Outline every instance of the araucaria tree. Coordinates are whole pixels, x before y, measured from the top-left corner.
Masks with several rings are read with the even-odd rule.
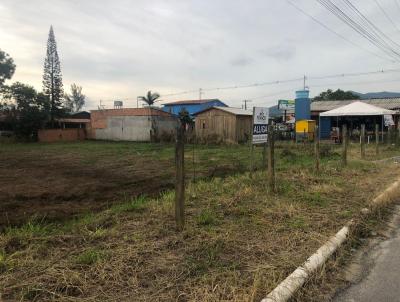
[[[47,44],[47,51],[45,60],[44,64],[43,85],[43,92],[49,97],[50,103],[50,120],[53,125],[54,123],[54,119],[59,116],[62,115],[63,111],[62,105],[63,89],[61,69],[59,57],[58,55],[56,42],[54,34],[53,28],[51,25],[50,29]]]

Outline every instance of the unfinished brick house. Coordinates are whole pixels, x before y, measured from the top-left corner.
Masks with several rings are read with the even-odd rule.
[[[90,129],[88,129],[88,138],[100,140],[127,141],[135,141],[146,142],[164,140],[169,140],[174,139],[178,125],[178,118],[174,115],[156,108],[146,107],[148,108],[131,108],[115,109],[91,110],[91,118]]]

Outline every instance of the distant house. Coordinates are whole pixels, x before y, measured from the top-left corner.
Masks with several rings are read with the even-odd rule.
[[[199,112],[195,113],[195,129],[196,137],[205,142],[210,142],[239,143],[246,142],[250,139],[252,130],[252,118],[253,116],[252,111],[237,108],[225,107],[211,107]]]
[[[220,107],[227,107],[227,105],[218,99],[206,99],[202,100],[187,100],[179,101],[163,104],[164,107],[162,109],[167,112],[177,115],[178,115],[182,108],[186,109],[189,113],[191,117],[192,116],[198,112],[202,111],[208,108],[217,106]]]
[[[170,140],[174,138],[178,124],[178,118],[174,115],[156,108],[145,107],[147,108],[131,108],[115,109],[95,110],[91,111],[91,124],[89,138],[101,140],[128,141],[138,141],[145,142],[161,140]]]

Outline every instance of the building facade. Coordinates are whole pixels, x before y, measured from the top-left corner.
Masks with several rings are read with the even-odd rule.
[[[133,108],[115,109],[95,110],[91,111],[91,122],[89,132],[89,138],[100,140],[127,141],[134,141],[145,142],[165,140],[173,140],[176,134],[176,130],[178,126],[178,118],[170,113],[154,108]]]
[[[216,142],[231,143],[243,143],[248,141],[251,139],[252,127],[252,120],[253,116],[251,111],[236,108],[226,107],[211,107],[195,114],[195,130],[196,136],[201,142],[208,143]]]

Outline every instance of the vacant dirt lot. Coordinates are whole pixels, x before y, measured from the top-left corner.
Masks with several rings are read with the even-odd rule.
[[[19,227],[11,227],[0,233],[0,291],[5,301],[259,301],[345,223],[351,218],[361,222],[360,212],[374,196],[400,176],[400,171],[395,163],[376,164],[350,159],[348,167],[342,167],[337,152],[324,148],[320,171],[315,173],[311,146],[289,145],[279,147],[276,153],[277,165],[277,193],[271,192],[266,185],[266,172],[259,171],[252,174],[242,173],[228,177],[203,180],[187,186],[185,206],[186,219],[185,228],[181,233],[176,231],[174,219],[174,190],[164,192],[157,197],[130,199],[112,206],[104,211],[61,222],[34,221]],[[45,154],[51,153],[54,158],[51,162],[63,162],[63,169],[76,167],[79,161],[83,167],[94,166],[104,173],[98,176],[106,184],[114,179],[116,183],[125,175],[104,172],[120,166],[132,175],[137,166],[130,163],[138,156],[137,165],[142,161],[167,163],[173,152],[171,145],[156,150],[150,145],[122,144],[97,145],[90,143],[79,145],[79,151],[74,145],[38,147],[32,154],[43,154],[42,164],[46,163]],[[198,152],[199,169],[226,166],[236,149],[208,147]],[[300,294],[294,301],[327,301],[326,293],[316,288]],[[75,172],[80,178],[74,183],[87,182],[86,189],[93,191],[91,182],[97,175],[85,176]],[[163,169],[162,165],[153,164],[159,168],[144,174],[150,185],[153,177]],[[370,233],[369,224],[374,225],[379,218],[376,214],[363,227],[363,232]],[[243,149],[243,157],[236,157],[240,163],[244,160],[249,147]],[[46,164],[43,169],[47,171],[51,165]],[[63,161],[67,154],[71,161]],[[321,271],[320,278],[325,279],[325,274]],[[82,198],[93,200],[92,195]],[[61,188],[61,183],[51,180]],[[30,154],[29,148],[23,153]],[[108,192],[98,192],[106,196]],[[117,192],[117,188],[108,189]]]
[[[46,144],[3,144],[0,149],[0,229],[9,226],[23,223],[33,219],[51,221],[69,218],[75,215],[90,211],[103,209],[116,202],[123,202],[139,195],[154,196],[174,185],[174,145],[120,142],[105,142],[85,141],[87,142]],[[246,169],[237,158],[247,157],[248,146],[230,147],[212,147],[198,146],[195,152],[196,168],[193,170],[193,147],[188,145],[186,153],[187,162],[186,167],[188,178],[197,177],[221,176]]]
[[[96,148],[89,157],[87,150],[81,148],[76,144],[68,146],[64,149],[59,146],[31,145],[9,147],[1,151],[0,174],[0,226],[18,224],[34,217],[50,220],[59,219],[90,210],[98,210],[127,196],[136,196],[141,194],[152,195],[173,185],[173,167],[169,160],[151,160],[145,156],[132,153],[118,156],[118,152],[110,152],[106,155]],[[107,145],[103,146],[107,149]]]

